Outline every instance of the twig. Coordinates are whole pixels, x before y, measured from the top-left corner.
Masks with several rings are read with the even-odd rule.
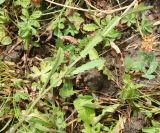
[[[86,3],[88,5],[92,8],[98,11],[100,11],[100,9],[99,9],[94,6],[89,2],[87,1],[89,0],[84,0]]]
[[[81,8],[70,6],[62,4],[49,0],[45,0],[46,2],[59,6],[68,8],[81,11],[88,12],[101,12],[106,14],[110,14],[114,13],[118,11],[121,11],[128,8],[130,5],[128,6],[124,6],[124,7],[111,10],[101,10],[96,8],[96,9],[97,10],[93,10]],[[85,0],[90,7],[91,5],[92,9],[94,7],[95,9],[95,7],[90,4],[89,3],[87,0]]]
[[[11,47],[8,52],[9,55],[13,50],[14,49],[23,41],[19,38],[17,38],[17,40],[16,44]]]
[[[77,118],[73,120],[68,123],[67,122],[67,127],[71,125],[73,123],[79,119]]]
[[[70,118],[72,116],[75,114],[76,110],[74,110],[68,118],[66,118],[65,122],[67,122]]]
[[[7,128],[10,123],[12,119],[11,117],[8,121],[0,131],[1,132],[2,132]]]

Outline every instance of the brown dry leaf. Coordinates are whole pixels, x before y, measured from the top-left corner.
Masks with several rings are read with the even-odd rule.
[[[71,15],[72,15],[73,12],[74,11],[68,8],[65,12],[64,15],[65,13],[65,17],[67,17]]]
[[[151,14],[146,17],[150,20],[155,20],[155,18],[153,14]]]
[[[122,54],[119,48],[114,42],[110,42],[111,49],[112,47],[116,52],[119,56],[120,54],[120,61],[118,62],[121,62],[121,66],[124,66],[124,62]]]
[[[126,122],[126,118],[122,117],[119,117],[119,120],[118,120],[116,125],[115,126],[112,131],[114,133],[122,133],[123,129],[124,129],[124,125]]]
[[[70,43],[78,45],[76,44],[78,44],[78,40],[71,36],[63,36],[61,37],[62,41],[68,41]]]
[[[96,17],[103,18],[107,15],[106,14],[102,12],[95,12],[94,14]]]
[[[114,42],[110,42],[111,47],[117,52],[115,53],[122,55],[122,54],[119,48]]]
[[[153,25],[154,26],[160,25],[160,20],[156,21]]]
[[[92,14],[87,12],[84,13],[84,14],[86,18],[91,19],[89,20],[93,20]]]

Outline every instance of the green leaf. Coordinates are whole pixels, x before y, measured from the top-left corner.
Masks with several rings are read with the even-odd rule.
[[[62,63],[64,60],[64,52],[62,48],[60,48],[59,47],[58,52],[56,56],[56,58],[53,65],[52,64],[52,68],[45,83],[43,88],[45,88],[49,81],[52,76],[58,68]],[[58,77],[53,83],[52,81],[51,87],[57,86],[55,85],[59,83],[58,82],[57,79],[58,81]]]
[[[102,114],[98,115],[100,116],[94,117],[93,123],[92,121],[92,125],[96,125],[106,114],[107,113],[112,113],[116,110],[119,105],[120,104],[116,104],[112,105],[104,107],[103,112],[102,110]]]
[[[99,57],[98,53],[95,48],[94,48],[90,50],[89,55],[89,59],[92,60],[98,59]]]
[[[145,67],[143,62],[139,60],[140,61],[134,61],[132,64],[132,70],[134,70],[143,71],[144,67]]]
[[[61,108],[53,106],[53,109],[49,111],[52,112],[53,115],[52,116],[51,114],[49,119],[51,124],[52,122],[55,127],[56,125],[56,130],[57,128],[60,132],[61,133],[66,133],[64,132],[63,132],[66,127],[65,119],[64,118],[64,113],[59,109]]]
[[[16,88],[21,88],[23,83],[23,80],[21,79],[15,79],[12,84],[13,87]]]
[[[73,15],[68,17],[69,21],[74,24],[75,27],[79,32],[80,26],[84,21],[84,20],[80,15],[78,12],[74,12]]]
[[[33,82],[32,84],[32,88],[37,88],[35,89],[41,91],[42,89],[42,85],[41,84],[37,82]]]
[[[29,46],[28,47],[29,41],[28,39],[23,39],[23,46],[24,50],[28,50]]]
[[[121,17],[115,16],[108,24],[103,30],[102,34],[105,38],[111,30],[117,25],[118,25],[119,21],[120,21]]]
[[[140,98],[139,97],[138,87],[139,88],[140,88],[144,85],[140,84],[135,84],[131,81],[130,76],[131,75],[126,74],[123,76],[123,80],[124,84],[119,96],[121,99],[125,101],[125,100],[129,100],[133,99],[132,100]]]
[[[114,40],[118,37],[120,37],[121,33],[119,31],[112,29],[108,34],[106,37],[109,38],[110,42],[112,40]]]
[[[6,1],[4,0],[0,0],[0,5],[4,3]]]
[[[52,29],[53,30],[57,29],[56,28],[60,29],[64,29],[64,23],[66,19],[64,18],[57,18],[56,20],[51,22],[50,26]]]
[[[1,44],[4,45],[8,45],[12,43],[12,39],[8,36],[6,36],[1,40]]]
[[[52,67],[51,64],[53,62],[46,61],[48,60],[43,60],[40,64],[40,68],[39,68],[35,66],[33,66],[31,70],[32,72],[33,73],[29,75],[29,77],[36,78],[40,77],[41,82],[44,82],[42,83],[46,82],[47,78],[49,74],[49,70],[50,71]]]
[[[105,112],[112,113],[118,108],[120,104],[113,104],[115,105],[111,105],[104,107],[104,108],[102,112],[102,114],[107,113]]]
[[[124,63],[126,73],[127,72],[132,69],[133,63],[134,62],[132,58],[128,56],[126,57],[125,58]]]
[[[132,14],[129,14],[123,17],[125,18],[122,19],[122,23],[127,23],[127,26],[130,27],[131,25],[136,23],[136,14],[134,13],[130,13]]]
[[[90,24],[84,24],[83,29],[83,30],[88,31],[94,31],[99,28],[98,27],[96,24],[92,23]]]
[[[16,3],[16,5],[20,5],[24,8],[27,8],[29,5],[31,0],[17,0]]]
[[[42,12],[37,10],[38,11],[34,11],[30,17],[30,19],[35,19],[39,18],[42,14]]]
[[[3,27],[0,27],[0,42],[6,35],[6,33]]]
[[[32,122],[33,125],[37,124],[37,123],[45,125],[47,125],[48,119],[46,116],[46,115],[43,114],[36,109],[32,110],[32,113],[27,117],[26,121],[28,122]]]
[[[41,46],[40,45],[38,42],[34,41],[33,40],[32,45],[37,48]]]
[[[80,52],[81,57],[85,57],[90,51],[92,49],[99,43],[103,40],[103,35],[102,37],[101,33],[97,33],[89,42],[85,48],[85,49]]]
[[[29,98],[27,94],[22,92],[16,92],[13,96],[13,97],[16,102],[18,102],[22,99],[23,100],[28,100]]]
[[[40,26],[39,22],[36,20],[32,20],[29,22],[33,25],[32,26],[39,28]],[[33,32],[33,31],[32,30],[32,32]],[[35,31],[35,33],[36,33],[36,32]]]
[[[65,46],[62,40],[63,39],[57,38],[56,41],[56,47],[59,48],[63,48],[61,49],[65,50]]]
[[[100,59],[95,59],[97,60],[93,60],[89,62],[88,62],[85,64],[77,68],[75,68],[77,69],[72,72],[73,75],[81,73],[87,70],[91,70],[90,69],[104,65],[105,61],[106,60]]]
[[[145,133],[159,133],[160,131],[160,123],[157,121],[152,120],[152,127],[143,128],[142,131]]]
[[[112,15],[108,14],[110,15],[108,15],[104,18],[101,20],[101,24],[105,26],[109,24],[108,23],[112,20]]]
[[[146,34],[147,33],[152,33],[153,31],[153,27],[152,29],[153,23],[153,21],[149,20],[148,19],[143,13],[142,18],[142,20],[140,24],[140,27],[139,27],[142,32],[142,33]]]
[[[60,65],[63,63],[64,59],[64,52],[62,48],[59,48],[56,56],[55,62],[53,68],[54,68],[54,72],[52,69],[52,73],[56,72],[55,71],[59,66]]]
[[[65,29],[64,34],[65,35],[69,35],[70,33],[73,37],[74,36],[80,32],[74,27],[76,26],[73,25],[69,25],[68,28]]]
[[[146,73],[147,74],[151,74],[155,72],[158,66],[158,62],[156,61],[152,61],[150,64],[150,66]]]
[[[145,133],[159,133],[160,132],[160,128],[152,127],[148,127],[150,128],[144,128],[141,130]]]
[[[55,85],[55,80],[56,82],[60,75],[59,73],[54,73],[50,79],[50,84],[52,85],[53,83],[53,87],[57,87],[61,85],[62,81],[63,80],[59,80]],[[48,75],[47,74],[47,76],[48,76]]]
[[[75,109],[76,109],[78,113],[78,117],[87,125],[90,125],[92,121],[95,116],[95,112],[94,109],[88,107],[84,107],[84,104],[88,103],[89,104],[94,104],[92,103],[93,99],[91,96],[87,96],[87,95],[85,96],[79,96],[74,102]]]
[[[23,38],[23,40],[25,40],[29,37],[31,33],[30,34],[31,30],[31,25],[26,22],[19,22],[18,25],[19,29],[18,33],[21,38]]]
[[[113,76],[111,71],[106,67],[103,67],[102,71],[103,69],[103,74],[108,76],[108,80],[113,80],[114,82],[114,76]]]
[[[34,128],[35,128],[41,131],[45,132],[49,132],[51,130],[45,126],[44,126],[40,123],[35,123]]]
[[[14,114],[15,118],[19,118],[21,114],[21,110],[18,106],[14,106]]]
[[[26,16],[24,17],[29,18],[29,13],[27,9],[23,8],[22,11],[23,16]]]
[[[152,121],[152,125],[156,127],[160,127],[160,122],[153,120]]]
[[[143,77],[150,80],[156,77],[154,76],[156,75],[147,74],[143,74],[142,77]]]
[[[63,86],[63,88],[61,88],[59,93],[62,98],[64,98],[64,99],[69,97],[73,95],[74,93],[73,89],[73,85],[71,81],[67,80],[67,82],[66,80]]]

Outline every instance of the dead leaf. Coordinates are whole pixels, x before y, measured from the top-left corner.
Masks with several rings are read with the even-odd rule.
[[[116,53],[121,55],[122,54],[119,48],[114,42],[110,42],[111,47],[116,51]]]
[[[87,12],[84,13],[84,14],[86,18],[91,19],[89,20],[93,20],[92,14]]]
[[[116,52],[119,56],[120,54],[120,61],[122,65],[123,66],[124,66],[124,62],[122,54],[119,48],[114,42],[110,42],[111,49],[112,47]]]
[[[78,45],[76,44],[78,44],[78,40],[71,36],[63,36],[61,37],[62,41],[68,41],[70,43]]]
[[[153,25],[154,26],[160,25],[160,20],[156,21]]]

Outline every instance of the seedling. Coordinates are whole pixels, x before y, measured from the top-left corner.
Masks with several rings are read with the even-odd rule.
[[[76,35],[79,31],[81,23],[85,21],[83,19],[78,12],[74,12],[73,15],[69,16],[67,19],[64,17],[57,16],[59,17],[50,23],[52,24],[48,25],[50,26],[48,27],[52,29],[55,36],[60,37],[63,35],[72,35],[72,36]],[[61,32],[64,30],[64,33]],[[66,24],[67,22],[68,24]],[[68,22],[69,20],[69,23]]]
[[[107,131],[109,131],[109,128],[100,123],[100,121],[102,118],[110,113],[114,112],[117,108],[119,105],[120,104],[116,104],[108,106],[102,106],[95,102],[94,101],[93,97],[91,96],[86,95],[84,96],[80,96],[74,101],[74,105],[78,113],[78,119],[79,117],[80,121],[83,121],[84,125],[84,127],[83,132],[86,133],[94,133],[92,132],[97,133]],[[95,109],[102,109],[102,113],[100,115],[96,116]]]
[[[158,61],[157,63],[156,58],[154,54],[153,53],[139,52],[138,57],[135,59],[130,58],[132,57],[126,57],[125,60],[125,71],[128,72],[131,70],[136,70],[142,72],[142,77],[149,79],[153,79],[155,76],[154,77],[153,72],[154,74],[158,66]]]
[[[74,12],[73,15],[69,16],[68,19],[75,27],[78,32],[80,28],[80,26],[84,21],[84,20],[78,12]]]
[[[127,15],[122,19],[122,23],[126,23],[128,27],[132,27],[131,26],[136,23],[136,14],[135,13],[131,13]]]
[[[65,29],[64,34],[65,35],[69,35],[74,36],[79,33],[79,32],[74,25],[70,24],[69,23],[68,28]]]
[[[146,16],[143,14],[142,13],[142,18],[141,22],[139,26],[140,30],[143,34],[152,33],[153,33],[153,28],[152,27],[154,22],[150,20],[148,20]]]
[[[138,89],[142,87],[142,85],[140,84],[135,84],[131,81],[130,76],[131,75],[125,75],[124,74],[123,79],[124,84],[121,91],[119,95],[119,98],[123,100],[121,101],[130,101],[130,102],[139,98],[139,94]]]
[[[29,41],[31,36],[34,35],[38,34],[37,33],[37,29],[40,28],[40,25],[37,19],[41,16],[41,11],[32,11],[34,12],[30,15],[27,9],[22,9],[22,13],[21,20],[23,21],[19,22],[18,23],[19,32],[18,33],[20,37],[21,37],[23,41],[25,51],[26,50],[28,50]]]
[[[58,37],[61,37],[63,35],[61,31],[61,30],[65,28],[64,23],[66,19],[64,18],[57,18],[56,20],[52,22],[50,26],[53,31],[54,31],[54,35]]]

